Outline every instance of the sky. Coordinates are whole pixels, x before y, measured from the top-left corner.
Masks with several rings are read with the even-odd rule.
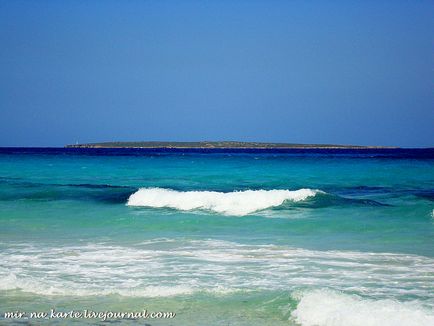
[[[144,140],[181,141],[222,140],[400,146],[407,147],[434,147],[434,1],[289,1],[265,0],[139,1],[127,0],[45,1],[0,0],[0,146],[63,146],[67,144],[107,141],[137,141]]]

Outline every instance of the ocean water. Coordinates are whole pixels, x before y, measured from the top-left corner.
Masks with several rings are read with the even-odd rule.
[[[434,325],[434,150],[352,150],[210,151],[194,150],[10,149],[0,149],[0,324],[72,324],[230,325]],[[124,319],[106,321],[78,319],[29,320],[4,318],[4,313],[12,311],[43,312],[54,308],[58,311],[82,310],[105,311],[174,311],[175,319],[142,320]]]

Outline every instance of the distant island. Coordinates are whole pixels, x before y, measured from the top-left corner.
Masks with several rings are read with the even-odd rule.
[[[343,145],[327,144],[306,144],[284,143],[247,142],[231,141],[204,141],[194,142],[160,141],[135,141],[133,142],[110,142],[92,143],[68,145],[64,146],[67,148],[134,148],[157,149],[157,148],[168,149],[372,149],[395,148],[397,147],[373,146]]]

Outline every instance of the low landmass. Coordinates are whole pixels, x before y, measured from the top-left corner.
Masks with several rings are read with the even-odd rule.
[[[371,149],[394,148],[397,147],[374,146],[345,145],[327,144],[308,144],[286,143],[245,142],[233,141],[210,141],[188,142],[158,141],[136,141],[132,142],[112,142],[90,143],[82,144],[66,145],[67,148],[134,148],[155,149],[159,148],[166,149],[233,149]]]

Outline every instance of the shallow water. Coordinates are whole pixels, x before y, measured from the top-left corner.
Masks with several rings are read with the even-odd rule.
[[[0,149],[0,311],[48,311],[52,308],[61,311],[90,309],[96,311],[175,311],[176,319],[145,321],[154,325],[432,325],[434,321],[434,203],[434,154],[432,150],[338,151],[223,152],[136,150]],[[96,323],[98,320],[50,320],[51,323]],[[135,320],[110,321],[131,324]],[[0,320],[7,324],[22,320]]]

